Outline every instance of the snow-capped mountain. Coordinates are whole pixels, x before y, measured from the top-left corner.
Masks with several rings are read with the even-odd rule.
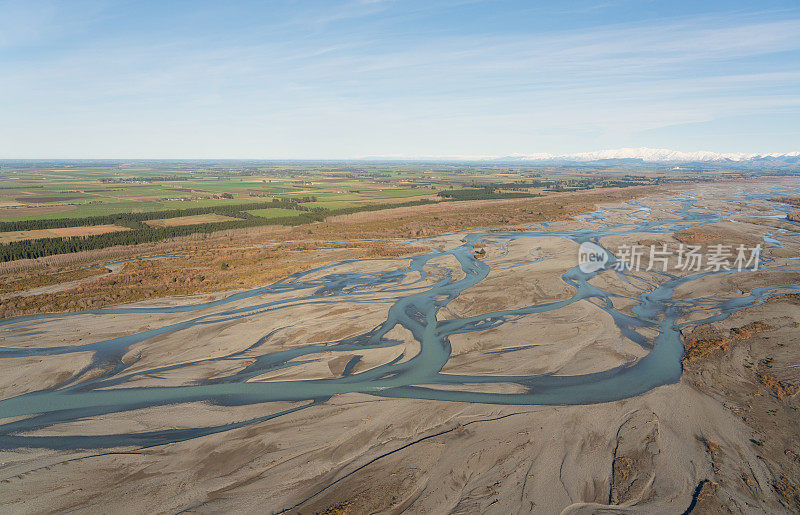
[[[795,163],[800,159],[800,152],[782,153],[720,153],[708,151],[685,152],[668,149],[639,147],[641,148],[626,148],[569,154],[534,154],[530,155],[520,154],[508,156],[509,159],[524,161],[555,161],[578,162],[589,162],[613,160],[634,160],[651,163],[685,163],[720,162],[724,161],[733,162],[740,162],[774,160]]]
[[[503,156],[491,155],[428,155],[422,156],[396,155],[362,156],[356,159],[440,161],[513,162],[537,164],[553,164],[557,165],[587,163],[593,163],[598,165],[619,163],[624,164],[656,164],[669,165],[690,164],[720,167],[764,169],[763,168],[800,169],[800,152],[776,153],[722,153],[707,151],[684,152],[670,149],[640,147],[614,149],[568,154],[536,153],[522,154],[512,154]]]

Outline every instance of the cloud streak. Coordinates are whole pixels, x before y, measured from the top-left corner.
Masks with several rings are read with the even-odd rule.
[[[235,33],[210,25],[207,31],[158,32],[141,36],[129,30],[92,39],[81,37],[68,48],[50,48],[41,34],[26,40],[15,37],[13,45],[41,49],[24,60],[0,52],[0,105],[6,121],[0,132],[0,155],[32,155],[36,148],[27,131],[38,125],[64,130],[79,123],[98,126],[95,137],[104,142],[103,127],[114,125],[135,135],[146,134],[148,125],[190,127],[199,144],[168,137],[180,156],[212,148],[219,156],[302,157],[404,152],[425,153],[459,153],[465,148],[480,148],[492,154],[540,151],[572,152],[609,143],[636,144],[637,135],[655,128],[710,121],[734,115],[800,111],[800,12],[720,14],[529,31],[482,30],[479,34],[440,28],[429,20],[436,13],[430,8],[402,9],[399,2],[384,2],[348,2],[315,11],[302,34],[296,13],[250,25]],[[429,21],[423,30],[407,27],[419,17]],[[67,139],[67,143],[90,152],[90,145]],[[98,11],[97,19],[116,19],[112,13]],[[478,9],[479,4],[467,3],[458,7]],[[153,145],[147,137],[134,146]],[[60,143],[51,146],[63,153],[67,147]],[[94,133],[84,126],[80,129],[87,138]],[[152,152],[166,152],[161,143]],[[37,33],[54,21],[45,20]]]

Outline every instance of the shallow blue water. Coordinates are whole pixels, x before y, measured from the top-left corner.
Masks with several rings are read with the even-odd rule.
[[[335,266],[356,262],[341,262],[292,275],[269,286],[237,293],[223,299],[175,307],[116,307],[83,312],[98,314],[151,313],[189,313],[215,307],[224,308],[211,314],[200,314],[192,319],[117,338],[72,346],[56,346],[31,349],[0,347],[0,368],[3,358],[64,355],[88,351],[93,353],[92,364],[74,376],[100,367],[109,371],[90,381],[76,382],[73,378],[54,388],[0,400],[0,417],[30,417],[0,425],[0,448],[30,447],[73,448],[160,444],[205,435],[280,416],[285,412],[220,426],[141,433],[83,436],[35,437],[20,434],[63,422],[153,406],[198,401],[227,405],[255,404],[270,401],[306,401],[311,406],[339,393],[360,392],[378,396],[505,404],[580,404],[604,402],[631,397],[680,379],[682,349],[678,319],[689,310],[702,309],[710,314],[704,321],[720,320],[737,310],[765,301],[777,288],[755,288],[749,295],[731,299],[700,299],[694,303],[673,299],[673,291],[681,285],[715,273],[736,273],[731,271],[705,272],[681,278],[665,274],[663,283],[651,286],[639,296],[631,314],[615,310],[612,295],[587,282],[598,273],[620,274],[623,279],[636,280],[612,269],[585,274],[577,266],[564,273],[561,279],[576,290],[570,299],[442,321],[436,319],[438,311],[465,290],[483,281],[490,272],[539,261],[532,260],[500,266],[510,243],[521,238],[562,237],[580,243],[611,236],[639,233],[662,234],[717,221],[727,215],[705,213],[694,209],[694,197],[678,198],[680,220],[661,221],[638,218],[648,212],[637,203],[630,203],[630,225],[602,225],[606,211],[590,213],[587,219],[600,227],[565,231],[538,230],[525,232],[466,231],[459,233],[466,241],[454,249],[413,257],[405,269],[379,272],[325,273]],[[197,326],[269,315],[277,310],[301,305],[359,301],[356,295],[376,289],[397,295],[385,321],[365,334],[325,344],[309,345],[258,355],[261,345],[266,344],[277,330],[258,339],[246,350],[210,361],[246,356],[255,360],[237,373],[181,387],[124,387],[125,382],[142,373],[128,374],[122,358],[134,343]],[[649,352],[642,359],[601,372],[571,376],[539,375],[521,376],[444,374],[440,372],[450,357],[449,337],[457,334],[483,331],[527,315],[556,310],[586,299],[608,312],[623,335]],[[348,363],[341,378],[297,381],[245,382],[267,372],[303,363],[303,356],[325,351],[351,352],[397,345],[385,335],[398,325],[407,329],[420,344],[421,352],[405,362],[393,361],[359,373],[351,373],[356,362]],[[420,291],[421,282],[431,277],[423,268],[432,259],[447,255],[455,257],[465,276],[456,280],[449,274]],[[437,385],[457,386],[475,384],[511,383],[521,386],[522,393],[504,394],[433,388]],[[224,305],[248,298],[293,291],[308,292],[292,299],[266,300],[251,306],[225,309]],[[504,254],[493,260],[480,260],[473,257],[472,247],[481,240],[500,244]],[[1,320],[0,325],[19,324],[40,325],[76,314],[52,314]],[[150,369],[149,375],[186,366],[182,364]],[[650,340],[636,330],[653,328],[659,336]],[[529,341],[513,342],[523,347],[537,344],[534,334]],[[411,283],[402,283],[412,273],[421,277]]]

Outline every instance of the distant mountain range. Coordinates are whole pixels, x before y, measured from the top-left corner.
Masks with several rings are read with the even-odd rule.
[[[663,167],[685,167],[705,169],[721,168],[763,170],[770,169],[795,172],[800,170],[800,152],[778,153],[720,153],[708,151],[685,152],[669,149],[641,147],[639,148],[625,148],[568,154],[535,153],[531,154],[514,154],[503,156],[471,155],[453,155],[405,156],[398,155],[366,156],[359,158],[369,160],[430,161],[495,162],[499,163],[508,162],[549,165],[633,165],[655,165]]]
[[[552,154],[511,155],[501,159],[520,161],[547,162],[585,162],[620,161],[636,161],[646,163],[730,163],[773,163],[796,164],[800,163],[800,152],[782,153],[719,153],[707,151],[685,152],[668,149],[639,147],[641,148],[626,148],[560,155]]]

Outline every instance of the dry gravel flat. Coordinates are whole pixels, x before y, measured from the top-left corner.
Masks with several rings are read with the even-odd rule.
[[[56,437],[149,434],[219,427],[225,428],[154,444],[125,443],[88,448],[9,448],[0,451],[0,505],[3,512],[30,513],[57,511],[213,512],[410,513],[788,513],[800,511],[799,399],[800,301],[787,294],[736,312],[730,317],[694,325],[712,314],[701,307],[682,315],[684,341],[709,346],[702,358],[684,360],[681,380],[623,400],[586,405],[510,405],[383,397],[379,391],[342,393],[323,400],[252,402],[195,399],[180,403],[138,407],[28,428],[22,436]],[[389,363],[412,364],[424,351],[411,331],[397,325],[386,336],[392,345],[336,348],[329,344],[360,337],[382,324],[396,300],[469,275],[452,255],[445,255],[397,281],[364,285],[329,303],[310,297],[315,288],[268,291],[223,304],[213,304],[226,296],[155,300],[127,306],[137,311],[79,314],[0,326],[0,347],[22,349],[53,347],[83,349],[83,345],[168,326],[176,328],[130,345],[118,356],[99,361],[92,350],[0,359],[0,401],[40,389],[72,387],[102,379],[102,391],[129,388],[186,388],[220,381],[253,368],[263,356],[281,353],[292,356],[281,368],[263,369],[246,380],[264,385],[352,379]],[[637,363],[650,351],[625,337],[607,310],[595,299],[583,299],[552,311],[516,316],[495,327],[452,335],[442,373],[474,376],[547,374],[560,377],[590,374]],[[578,244],[560,237],[540,237],[486,245],[486,260],[493,268],[485,279],[464,290],[437,313],[440,322],[572,298],[576,290],[561,278],[575,263]],[[800,237],[782,232],[783,247],[764,251],[771,260],[757,273],[708,277],[675,290],[675,299],[740,298],[761,287],[800,283]],[[644,271],[629,278],[603,273],[590,283],[614,295],[614,307],[625,314],[666,277]],[[344,263],[306,277],[316,285],[360,273],[398,273],[411,263],[407,258]],[[463,384],[419,384],[435,390],[514,394],[525,391],[519,382],[495,382]],[[706,185],[692,191],[718,211],[737,195],[736,186]],[[774,229],[750,219],[722,225],[728,233],[751,239]],[[672,221],[677,203],[665,196],[653,197],[651,216]],[[607,205],[605,224],[631,224],[630,205]],[[425,244],[442,252],[462,244],[460,234],[428,240]],[[596,226],[599,221],[553,223],[552,230]],[[203,302],[209,303],[201,310],[167,310]],[[0,419],[3,425],[26,421],[25,415]],[[650,340],[656,332],[650,326],[638,332]],[[624,237],[603,240],[606,246],[619,245]],[[747,216],[747,204],[736,203],[735,210]],[[669,232],[658,238],[677,244]],[[290,354],[310,345],[313,352]]]

